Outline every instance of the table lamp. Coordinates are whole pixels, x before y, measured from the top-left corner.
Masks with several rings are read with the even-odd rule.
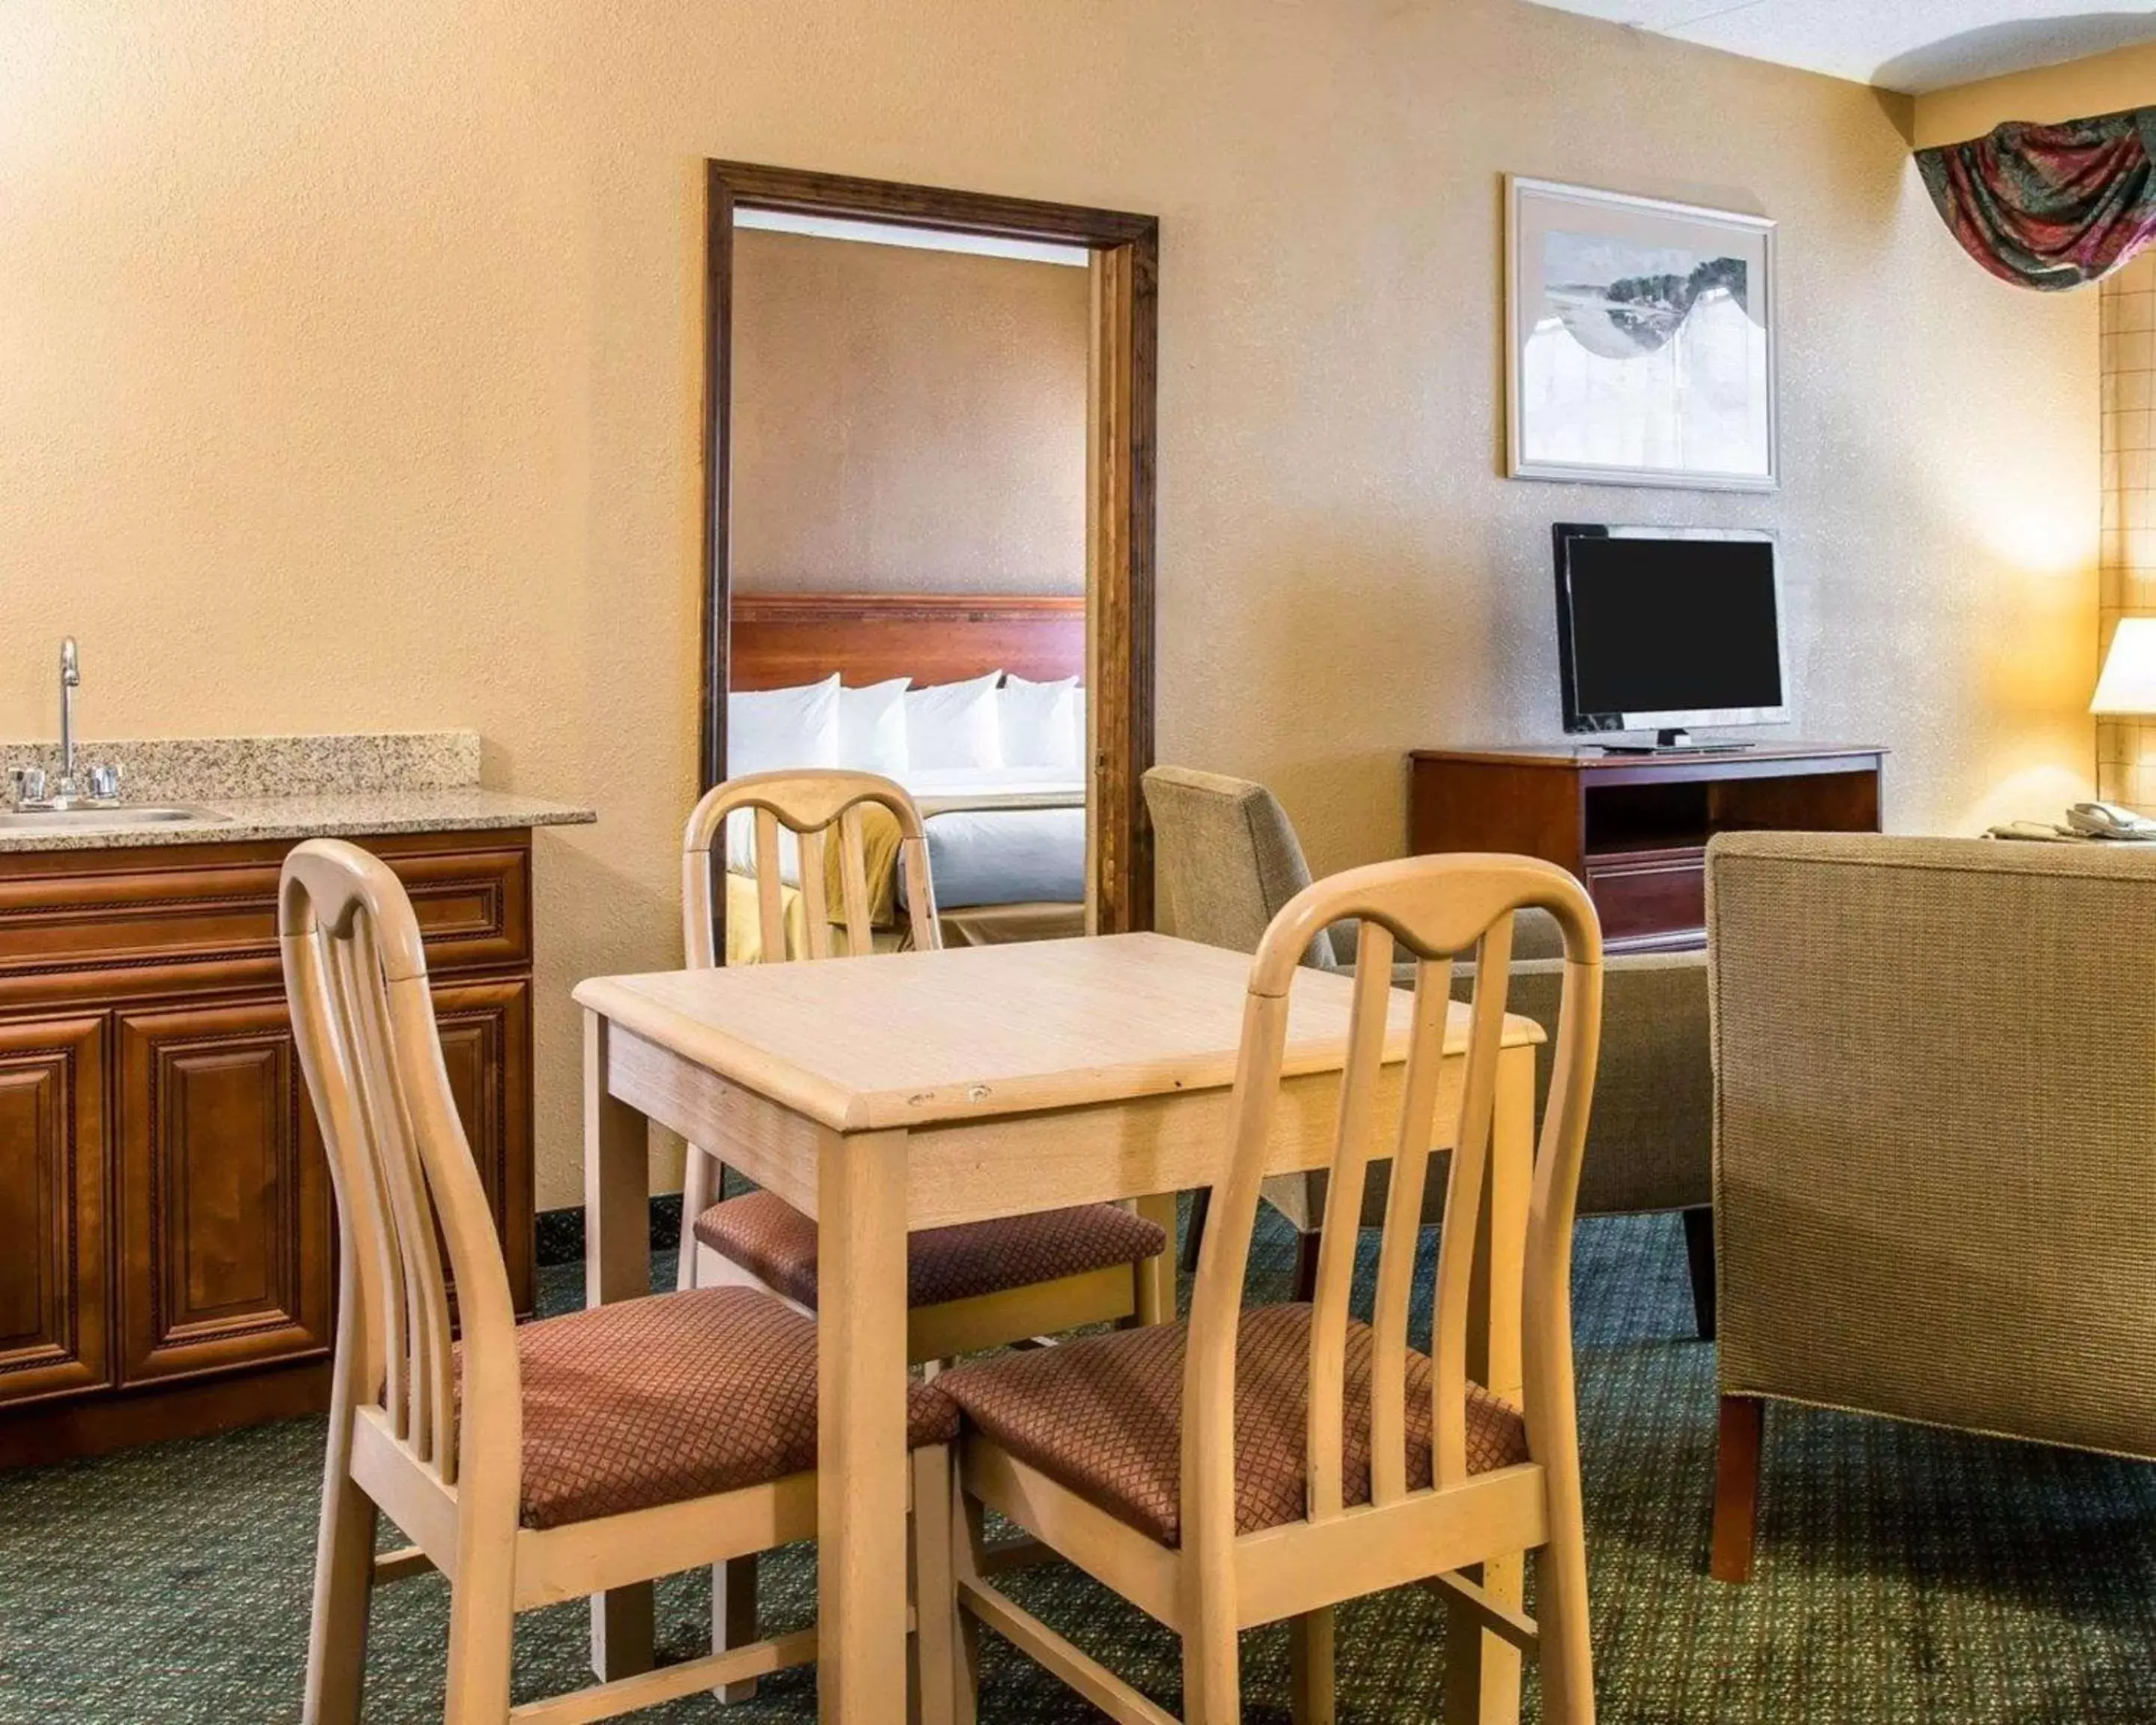
[[[2156,715],[2156,617],[2122,619],[2117,626],[2089,711],[2094,715],[2127,716]]]

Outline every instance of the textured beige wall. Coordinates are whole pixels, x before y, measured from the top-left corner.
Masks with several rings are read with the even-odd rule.
[[[742,590],[1078,593],[1085,586],[1087,376],[1091,290],[1086,270],[1050,264],[742,229],[735,236],[732,573]]]
[[[1891,745],[1888,817],[1902,830],[1960,831],[2087,793],[2097,527],[2097,295],[2035,296],[1991,281],[1958,252],[1926,201],[1892,110],[1870,91],[1506,0],[1100,0],[1079,7],[969,0],[9,0],[0,29],[0,735],[50,732],[50,644],[72,628],[85,650],[85,724],[93,736],[463,724],[481,731],[497,782],[600,805],[599,827],[538,839],[542,1203],[578,1199],[574,978],[674,958],[676,826],[695,790],[701,167],[711,155],[1148,211],[1162,218],[1159,691],[1163,756],[1272,782],[1326,870],[1400,849],[1405,747],[1553,737],[1558,724],[1547,530],[1561,518],[1768,525],[1784,536],[1801,728]],[[1772,498],[1568,488],[1500,478],[1500,174],[1506,169],[1768,211],[1782,223],[1784,489]]]
[[[1914,126],[1917,145],[1926,147],[1979,137],[2005,121],[2050,123],[2103,115],[2156,102],[2156,44],[2143,44],[2054,66],[1958,86],[1915,98]]]

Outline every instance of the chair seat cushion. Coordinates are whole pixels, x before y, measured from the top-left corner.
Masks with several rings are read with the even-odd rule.
[[[1017,1288],[1148,1259],[1166,1249],[1168,1238],[1161,1226],[1112,1204],[1102,1204],[916,1232],[908,1240],[908,1297],[910,1307],[921,1307]],[[697,1240],[753,1273],[763,1283],[808,1307],[817,1305],[818,1230],[815,1222],[770,1193],[758,1191],[716,1204],[701,1213],[693,1226]]]
[[[1167,1547],[1179,1544],[1181,1436],[1187,1327],[1180,1323],[1124,1331],[1065,1343],[1050,1350],[1004,1356],[944,1372],[935,1381],[961,1406],[968,1422],[1012,1455]],[[1236,1532],[1241,1535],[1300,1520],[1306,1515],[1308,1358],[1312,1307],[1291,1304],[1246,1311],[1240,1320],[1235,1397]],[[1371,1490],[1370,1389],[1375,1337],[1368,1326],[1350,1321],[1346,1358],[1343,1499],[1349,1506],[1369,1502]],[[1524,1421],[1518,1409],[1471,1382],[1467,1389],[1466,1436],[1470,1472],[1484,1472],[1528,1460]],[[1410,1490],[1431,1485],[1431,1361],[1410,1351],[1407,1374],[1407,1475]]]
[[[537,1530],[673,1503],[770,1481],[814,1468],[817,1460],[817,1325],[762,1291],[731,1286],[624,1301],[522,1326],[516,1332],[523,1393],[521,1525]],[[913,1381],[909,1387],[909,1443],[915,1447],[951,1440],[957,1428],[956,1406],[932,1385]]]

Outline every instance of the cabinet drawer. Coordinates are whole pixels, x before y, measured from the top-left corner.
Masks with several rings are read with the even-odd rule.
[[[290,841],[21,855],[0,859],[0,1006],[282,986],[275,935],[279,872]],[[486,834],[418,834],[358,841],[389,863],[410,893],[435,972],[528,964],[531,950],[530,836],[521,830]]]
[[[1588,858],[1586,880],[1607,941],[1618,942],[1671,935],[1704,928],[1704,851],[1698,847],[1640,851]]]
[[[108,1337],[105,1110],[107,1021],[100,1015],[0,1024],[0,1404],[104,1386],[111,1381]]]

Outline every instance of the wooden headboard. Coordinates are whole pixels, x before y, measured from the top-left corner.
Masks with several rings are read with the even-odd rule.
[[[921,686],[961,680],[1000,670],[1034,681],[1085,675],[1086,603],[1083,596],[776,594],[736,592],[732,601],[729,680],[732,691],[762,691],[818,681],[838,671],[850,687],[907,675]]]

